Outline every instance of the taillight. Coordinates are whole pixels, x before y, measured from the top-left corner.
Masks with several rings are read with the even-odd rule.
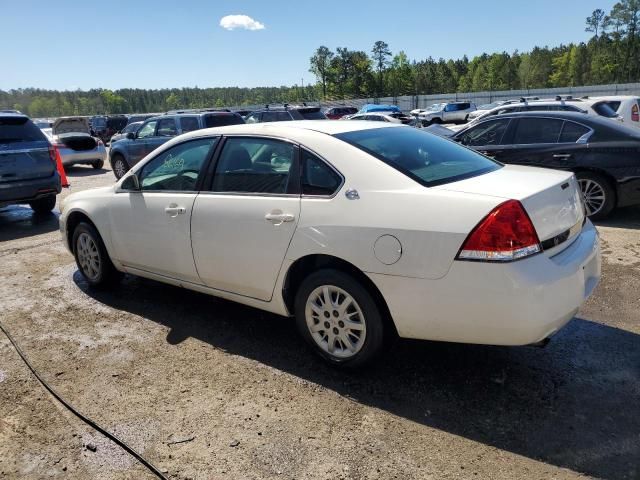
[[[48,150],[51,161],[55,164],[56,164],[56,150],[54,146],[53,145],[49,145]]]
[[[631,116],[632,120],[633,121],[637,122],[640,121],[640,113],[638,104],[637,103],[632,106],[632,112]]]
[[[509,200],[494,208],[472,231],[465,241],[456,258],[462,260],[493,262],[508,262],[524,258],[541,252],[542,248],[535,228],[524,208],[518,200]]]

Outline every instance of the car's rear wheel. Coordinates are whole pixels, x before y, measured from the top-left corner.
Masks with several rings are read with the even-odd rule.
[[[72,242],[75,259],[79,270],[90,286],[99,288],[113,285],[122,278],[122,273],[115,268],[109,257],[104,244],[97,230],[90,224],[83,222],[77,225],[74,231]]]
[[[123,156],[119,154],[115,154],[112,158],[112,166],[114,174],[118,180],[124,176],[129,169],[129,166]]]
[[[34,212],[40,214],[47,213],[51,212],[54,208],[56,203],[56,195],[48,195],[48,196],[35,200],[29,203],[29,205]]]
[[[104,162],[103,160],[99,160],[97,161],[96,161],[91,164],[94,169],[99,169],[103,168],[104,164]]]
[[[295,303],[296,322],[302,335],[315,351],[331,364],[346,367],[358,367],[370,362],[382,351],[384,340],[384,322],[374,298],[366,288],[351,276],[336,270],[324,269],[309,275],[302,283],[296,294]]]
[[[609,215],[615,206],[615,191],[607,179],[597,173],[587,172],[577,172],[577,177],[580,188],[582,192],[588,216],[593,220],[597,220],[602,219]]]
[[[442,119],[441,119],[437,117],[435,118],[431,121],[431,123],[436,124],[440,124],[442,123]]]

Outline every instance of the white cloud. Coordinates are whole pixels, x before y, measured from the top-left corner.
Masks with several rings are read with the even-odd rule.
[[[220,22],[220,26],[228,30],[234,30],[239,28],[249,30],[260,30],[265,29],[265,25],[246,15],[228,15],[221,18]]]

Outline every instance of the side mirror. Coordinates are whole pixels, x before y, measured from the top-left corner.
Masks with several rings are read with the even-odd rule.
[[[131,132],[129,132],[126,134],[126,138],[132,140],[136,138],[136,137],[135,133]]]
[[[140,185],[139,180],[136,173],[130,173],[123,182],[121,186],[122,190],[136,191],[140,191],[141,189]]]

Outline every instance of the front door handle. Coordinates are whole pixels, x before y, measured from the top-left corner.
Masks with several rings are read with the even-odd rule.
[[[185,207],[178,206],[177,204],[170,204],[169,206],[164,209],[166,210],[164,210],[166,214],[173,218],[177,217],[179,214],[183,214],[187,212]]]
[[[568,159],[572,157],[572,154],[553,154],[553,158],[558,159]]]
[[[269,213],[265,215],[265,219],[275,224],[275,225],[279,225],[285,222],[292,222],[296,217],[292,214],[283,213],[278,211],[274,211]]]

